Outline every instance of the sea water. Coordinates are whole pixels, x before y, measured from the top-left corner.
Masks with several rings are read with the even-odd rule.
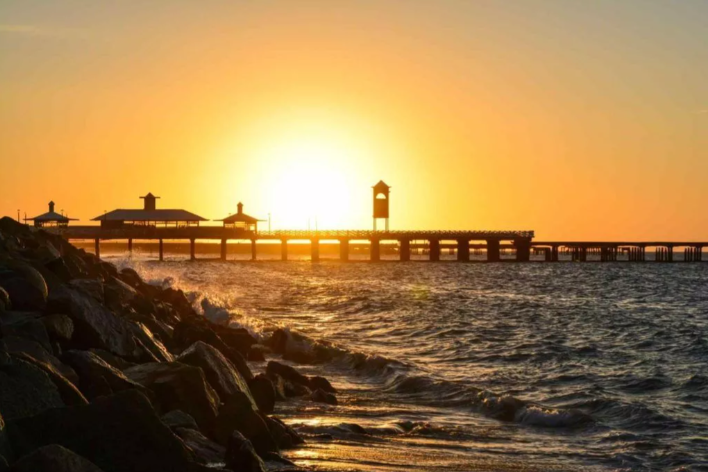
[[[152,282],[180,287],[192,296],[197,307],[214,320],[232,320],[260,337],[282,326],[311,340],[331,343],[336,359],[321,365],[297,366],[303,373],[327,376],[339,390],[337,407],[296,399],[278,404],[276,413],[310,439],[305,446],[284,453],[293,462],[317,470],[378,471],[552,470],[708,470],[708,264],[594,263],[459,264],[452,262],[431,263],[245,262],[144,262],[139,258],[107,257],[114,262],[134,267]]]

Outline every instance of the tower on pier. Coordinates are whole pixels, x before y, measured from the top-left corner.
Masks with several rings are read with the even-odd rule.
[[[385,223],[385,230],[389,231],[389,202],[390,186],[389,186],[381,180],[373,188],[373,228],[375,232],[377,229],[377,219],[384,219]]]

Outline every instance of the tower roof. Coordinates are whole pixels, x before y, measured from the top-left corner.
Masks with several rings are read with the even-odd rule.
[[[381,180],[378,183],[372,187],[373,189],[378,190],[387,190],[391,188],[391,187]]]

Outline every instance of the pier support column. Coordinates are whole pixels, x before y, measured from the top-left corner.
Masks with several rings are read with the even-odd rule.
[[[667,249],[667,259],[669,262],[673,262],[674,259],[673,254],[673,246],[668,246]]]
[[[499,240],[487,240],[487,262],[500,262],[500,244]]]
[[[440,259],[440,241],[438,240],[429,240],[429,245],[430,249],[429,260],[432,261],[439,261]]]
[[[319,262],[320,259],[319,254],[319,240],[317,239],[312,239],[311,242],[311,261],[314,262]]]
[[[702,246],[698,246],[696,249],[697,253],[697,260],[698,262],[702,262],[702,251],[703,247]]]
[[[225,261],[227,257],[227,242],[226,238],[221,240],[220,249],[220,260]]]
[[[195,261],[196,259],[196,248],[195,250],[196,244],[196,239],[192,238],[191,240],[190,238],[190,259],[191,261]]]
[[[470,247],[469,240],[457,240],[457,260],[462,262],[466,262],[470,260]]]
[[[257,259],[257,248],[256,239],[252,239],[251,242],[251,259],[252,261],[256,261]]]
[[[164,246],[163,239],[159,239],[159,261],[163,261],[164,259]]]
[[[559,260],[559,247],[557,246],[552,246],[551,251],[551,261],[554,262],[558,262]]]
[[[410,240],[405,239],[401,239],[400,242],[399,257],[400,261],[410,261]]]
[[[516,249],[516,262],[530,262],[530,252],[531,248],[530,244],[530,240],[526,239],[520,239],[513,241]]]
[[[128,239],[128,251],[130,255],[132,255],[133,249],[133,241],[132,239]]]
[[[380,240],[376,239],[372,239],[370,242],[370,260],[373,261],[380,261]]]
[[[580,248],[580,261],[585,262],[587,261],[587,247],[584,247]]]
[[[100,258],[100,240],[101,239],[97,238],[95,240],[95,253],[96,257]]]
[[[281,260],[283,261],[287,261],[288,259],[288,243],[287,239],[281,239]]]
[[[340,241],[340,261],[345,262],[349,261],[349,240],[345,239],[341,240]]]

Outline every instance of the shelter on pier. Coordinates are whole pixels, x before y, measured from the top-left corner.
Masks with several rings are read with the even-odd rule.
[[[243,205],[240,201],[237,205],[237,213],[220,220],[215,221],[222,221],[225,228],[239,228],[247,231],[251,231],[257,233],[258,222],[264,221],[243,213]]]
[[[48,205],[49,211],[36,217],[26,219],[26,221],[33,221],[35,227],[67,227],[70,221],[78,221],[74,218],[69,218],[66,216],[55,212],[55,203],[51,200]]]
[[[207,221],[207,219],[185,210],[181,209],[156,209],[156,199],[161,198],[150,193],[140,198],[144,200],[144,209],[117,209],[103,214],[92,219],[92,221],[100,221],[102,228],[112,229],[121,228],[128,226],[139,226],[148,227],[165,226],[163,227],[173,226],[179,228],[197,226],[203,221]]]

